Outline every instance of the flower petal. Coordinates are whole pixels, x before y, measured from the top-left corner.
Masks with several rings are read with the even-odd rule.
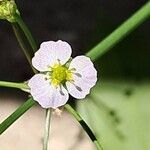
[[[96,84],[97,78],[97,72],[92,62],[89,57],[83,56],[77,56],[72,60],[70,64],[69,69],[76,70],[74,71],[73,72],[73,81],[69,82],[69,80],[66,84],[68,91],[72,96],[76,98],[81,99],[85,98],[86,95],[89,94],[91,88]]]
[[[40,49],[35,53],[35,55],[32,60],[32,64],[37,70],[42,71],[48,71],[49,69],[49,67],[53,67],[56,64],[61,63],[62,65],[66,63],[69,59],[71,56],[72,50],[70,45],[66,42],[60,40],[56,42],[54,41],[50,41],[44,42],[40,45]]]
[[[51,86],[50,81],[45,79],[46,76],[42,74],[36,74],[30,79],[28,84],[30,88],[31,95],[33,96],[34,100],[38,102],[43,108],[56,108],[63,105],[68,101],[69,97],[67,90],[62,86],[60,89],[60,87],[56,88],[53,86]]]
[[[85,56],[78,56],[76,57],[72,60],[70,64],[69,69],[75,69],[74,73],[73,80],[83,80],[83,84],[85,81],[85,85],[86,83],[90,88],[94,86],[96,84],[97,78],[97,72],[95,68],[94,67],[93,62],[90,60],[91,59]],[[78,77],[79,79],[76,78]],[[81,76],[78,76],[79,75]]]
[[[87,85],[83,80],[76,80],[76,82],[72,83],[68,81],[66,83],[67,89],[70,95],[78,99],[82,99],[85,98],[86,95],[90,93],[90,87],[88,86]]]

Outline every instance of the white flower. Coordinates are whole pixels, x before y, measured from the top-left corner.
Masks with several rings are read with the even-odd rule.
[[[78,56],[74,58],[71,61],[71,56],[72,50],[69,44],[66,42],[60,40],[56,42],[53,41],[43,42],[40,47],[40,48],[35,54],[35,55],[32,60],[32,64],[37,70],[41,72],[41,73],[34,75],[29,81],[28,85],[30,88],[30,92],[34,99],[36,101],[44,108],[56,108],[63,105],[67,102],[69,98],[69,94],[78,99],[83,99],[88,93],[89,95],[90,90],[95,84],[97,80],[97,72],[92,62],[88,57],[84,56]]]

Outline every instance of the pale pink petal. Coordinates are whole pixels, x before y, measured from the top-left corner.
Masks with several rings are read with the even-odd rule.
[[[69,97],[67,90],[62,86],[57,88],[51,85],[49,80],[45,80],[45,78],[46,76],[42,74],[38,74],[36,75],[35,75],[30,79],[28,84],[30,88],[31,95],[33,96],[34,100],[38,102],[43,108],[56,108],[63,105],[68,101]]]
[[[69,69],[75,69],[73,79],[76,80],[76,79],[78,80],[82,80],[83,83],[87,84],[90,88],[94,86],[96,84],[97,78],[97,72],[95,68],[94,67],[93,62],[90,60],[91,59],[85,56],[78,56],[76,57],[72,60],[70,64]],[[79,79],[76,78],[78,77]]]
[[[47,75],[41,74],[37,74],[35,75],[29,80],[28,85],[30,87],[30,91],[32,95],[32,96],[36,97],[41,94],[45,92],[49,89],[50,83],[48,80],[45,80],[46,76]]]
[[[62,65],[66,63],[69,59],[71,56],[72,50],[70,45],[66,42],[60,40],[56,42],[54,41],[50,41],[44,42],[40,45],[40,49],[35,53],[35,55],[32,60],[32,64],[37,70],[42,71],[48,71],[50,67],[52,67],[56,64],[61,63]]]
[[[70,95],[78,99],[82,99],[85,98],[86,95],[90,93],[90,88],[84,81],[80,80],[77,80],[73,83],[72,83],[68,81],[66,83],[67,89]]]
[[[83,55],[79,56],[76,56],[75,59],[74,57],[70,64],[69,68],[71,69],[74,68],[78,70],[76,71],[81,71],[82,70],[86,67],[89,66],[93,66],[93,63],[90,59],[90,58]]]
[[[59,88],[60,87],[56,88],[52,86],[51,87],[51,88],[48,93],[46,93],[37,98],[37,100],[42,107],[45,108],[56,108],[62,106],[66,104],[69,98],[69,95],[66,89],[63,87],[61,89]]]

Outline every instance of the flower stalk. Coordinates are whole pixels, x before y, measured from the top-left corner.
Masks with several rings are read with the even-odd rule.
[[[31,98],[29,99],[19,107],[18,107],[16,111],[14,112],[6,119],[0,124],[0,135],[8,128],[18,119],[28,110],[36,104],[36,102]]]
[[[141,24],[147,19],[150,17],[150,1],[149,1],[143,6],[128,19],[124,22],[115,30],[109,35],[101,42],[92,49],[86,54],[88,56],[94,61],[99,58],[104,54],[110,50],[113,47],[120,41],[124,38],[136,28]]]
[[[98,150],[103,150],[103,148],[99,142],[94,134],[90,128],[86,123],[81,117],[73,108],[74,107],[72,107],[68,104],[66,104],[65,107],[68,112],[73,115],[76,120],[77,120],[84,130],[88,135],[92,141],[95,145],[97,149]]]
[[[45,128],[44,135],[43,146],[43,150],[48,150],[48,145],[49,137],[50,127],[51,113],[51,109],[49,108],[50,109],[46,109],[46,117]]]
[[[26,45],[23,40],[22,36],[20,32],[17,24],[15,23],[12,24],[12,25],[14,33],[20,46],[24,53],[27,59],[27,60],[31,66],[31,57],[28,52],[28,49]]]
[[[29,88],[27,84],[23,83],[10,82],[4,81],[0,81],[0,87],[8,87],[13,88],[24,89],[28,89]]]
[[[12,23],[12,27],[17,40],[22,50],[25,55],[28,62],[31,67],[31,68],[34,73],[38,73],[37,72],[32,66],[31,61],[33,54],[32,55],[30,51],[29,53],[29,45],[28,47],[26,42],[25,44],[25,39],[20,31],[20,29],[17,23]]]
[[[35,53],[37,49],[37,45],[31,33],[26,25],[22,19],[20,15],[16,15],[16,21],[24,33],[28,41],[31,46],[34,53]]]

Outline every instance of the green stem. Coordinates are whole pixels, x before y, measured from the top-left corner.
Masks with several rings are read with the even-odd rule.
[[[95,60],[102,56],[104,54],[108,51],[120,41],[125,37],[133,30],[146,20],[149,16],[150,18],[150,1],[149,1],[142,7],[133,15],[127,20],[122,24],[114,31],[101,42],[86,54],[88,56],[93,60]]]
[[[20,27],[24,33],[26,37],[28,40],[28,41],[30,44],[33,50],[33,52],[36,52],[37,48],[37,45],[31,33],[26,25],[20,16],[16,14],[16,20]]]
[[[34,105],[37,103],[31,98],[29,99],[18,108],[17,109],[14,113],[13,113],[5,120],[0,124],[0,135],[11,125],[28,110]]]
[[[50,126],[51,113],[51,109],[49,108],[50,109],[46,109],[46,116],[45,129],[44,137],[43,146],[43,150],[48,150],[48,142],[49,138]]]
[[[4,81],[0,81],[0,87],[3,86],[1,87],[6,87],[17,88],[22,89],[26,89],[29,87],[24,83],[20,83],[10,82]]]
[[[76,111],[68,104],[66,104],[65,107],[69,113],[71,113],[74,117],[80,124],[88,135],[95,145],[97,149],[98,150],[103,150],[102,146],[101,145],[98,141],[96,137],[90,128],[86,123]]]
[[[13,30],[14,32],[18,42],[26,57],[28,61],[28,62],[30,65],[34,73],[36,73],[36,70],[32,67],[31,60],[32,59],[30,54],[29,53],[28,48],[24,42],[23,38],[21,34],[17,24],[15,23],[12,24]]]
[[[28,49],[25,44],[19,31],[18,27],[16,23],[14,23],[12,24],[13,30],[14,32],[18,42],[24,53],[30,65],[31,65],[31,57],[28,52]]]

